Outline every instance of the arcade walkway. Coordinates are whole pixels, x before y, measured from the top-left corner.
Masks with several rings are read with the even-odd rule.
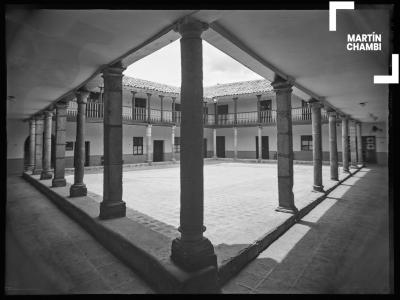
[[[20,177],[7,177],[6,239],[6,257],[5,294],[12,294],[78,294],[116,293],[121,294],[130,293],[153,293],[151,289],[132,271],[123,264],[103,247],[90,235],[71,219],[58,209],[51,201]]]
[[[387,168],[377,168],[364,168],[332,192],[326,199],[263,252],[234,278],[223,287],[223,293],[389,293],[389,266],[388,181]]]

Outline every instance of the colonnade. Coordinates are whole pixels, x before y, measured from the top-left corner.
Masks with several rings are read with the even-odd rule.
[[[207,24],[186,17],[178,23],[175,30],[181,35],[180,45],[181,49],[181,128],[180,181],[180,236],[173,240],[171,247],[171,259],[182,268],[191,271],[210,266],[216,266],[217,262],[213,244],[203,235],[206,229],[204,225],[203,122],[203,97],[202,44],[201,33],[209,28]],[[100,204],[100,220],[126,216],[126,206],[122,198],[122,74],[125,67],[119,62],[105,68],[102,72],[104,83],[104,165],[103,200]],[[276,94],[277,110],[277,150],[278,211],[293,213],[297,213],[293,193],[293,154],[291,105],[292,83],[276,75],[272,85]],[[51,118],[52,110],[47,110],[44,115],[40,114],[30,121],[30,146],[29,167],[33,174],[41,174],[40,180],[48,179],[51,174],[49,159],[51,144],[48,139],[51,134]],[[76,141],[74,183],[70,188],[70,197],[86,197],[87,191],[84,181],[85,110],[89,91],[83,86],[76,93],[78,105],[76,133]],[[65,177],[65,153],[66,101],[62,100],[55,105],[56,113],[56,160],[52,187],[66,186]],[[314,173],[314,191],[323,191],[322,172],[321,113],[322,103],[312,98],[312,118]],[[349,163],[361,162],[361,127],[358,122],[350,132],[350,146],[351,160],[348,155],[347,138],[349,134],[348,117],[342,116],[342,124],[343,170],[348,173]],[[338,180],[338,165],[336,125],[337,114],[333,110],[329,114],[329,131],[331,176],[332,180]],[[151,138],[152,125],[148,124],[146,132],[148,150],[152,147]],[[237,127],[234,131],[235,158],[237,158]],[[261,127],[259,127],[259,158],[261,161]],[[216,129],[213,133],[214,145],[214,158],[216,154]],[[175,136],[175,125],[171,133],[172,142]],[[152,162],[151,151],[148,151],[148,162]],[[354,143],[357,134],[358,148]],[[148,94],[148,104],[152,94]]]

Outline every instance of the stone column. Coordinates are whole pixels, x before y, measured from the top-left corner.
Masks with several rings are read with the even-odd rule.
[[[357,155],[356,136],[356,128],[355,121],[352,121],[349,125],[350,144],[350,163],[351,167],[356,168],[357,166]]]
[[[346,116],[342,116],[342,156],[343,172],[345,173],[349,173],[349,157],[348,138],[349,134],[348,127],[348,117]]]
[[[260,105],[261,97],[263,95],[256,95],[257,99],[257,121],[260,125],[261,121],[261,109]]]
[[[34,119],[30,119],[29,122],[30,130],[30,134],[29,153],[29,161],[27,169],[27,171],[29,171],[33,172],[33,171],[35,167],[35,137],[36,123]]]
[[[292,84],[275,74],[274,82],[271,83],[276,93],[277,112],[277,158],[278,180],[278,191],[279,205],[276,210],[282,212],[295,213],[298,211],[294,204],[293,185],[293,145],[292,128],[291,105],[291,100]]]
[[[214,123],[216,125],[218,125],[218,109],[217,100],[215,97],[214,102],[214,114],[215,118]]]
[[[260,126],[258,126],[258,155],[257,159],[259,163],[261,163],[262,157],[262,141],[261,143],[262,135],[262,127]]]
[[[329,131],[330,153],[330,174],[331,180],[338,180],[338,161],[337,142],[336,121],[336,112],[331,110],[328,111],[329,125]]]
[[[172,161],[175,162],[176,162],[174,147],[175,143],[175,131],[176,127],[174,124],[171,128],[171,139],[172,155]]]
[[[33,175],[38,175],[42,173],[42,163],[43,157],[42,159],[43,151],[43,128],[44,122],[43,118],[44,118],[43,114],[42,114],[35,116],[35,166],[32,172]]]
[[[66,110],[69,103],[65,100],[56,103],[56,150],[55,148],[56,157],[54,171],[54,177],[52,181],[52,187],[61,187],[66,186],[65,173],[65,158],[66,136],[66,124],[67,120],[66,119],[67,114]]]
[[[147,152],[147,162],[150,166],[151,165],[153,160],[152,142],[152,125],[150,124],[148,124],[146,130],[146,134]]]
[[[176,113],[175,109],[176,97],[172,97],[172,121],[175,125],[176,123]]]
[[[237,103],[238,97],[234,97],[233,99],[234,103],[234,124],[237,125]]]
[[[70,197],[78,197],[87,195],[87,190],[86,186],[83,182],[84,172],[85,150],[85,131],[86,113],[86,109],[87,99],[89,95],[89,91],[85,88],[82,88],[76,92],[77,101],[78,105],[76,121],[76,138],[74,156],[74,184],[70,188]],[[104,110],[105,115],[107,110]]]
[[[132,95],[132,120],[136,120],[135,109],[135,96],[137,92],[135,91],[131,91]]]
[[[206,229],[203,220],[204,216],[203,189],[203,117],[202,110],[203,88],[202,57],[202,44],[201,33],[209,27],[204,23],[185,17],[177,26],[177,30],[182,36],[180,41],[181,47],[181,105],[182,109],[181,132],[181,160],[180,167],[181,195],[180,225],[179,229],[181,236],[173,240],[171,251],[171,259],[182,268],[193,271],[209,266],[217,267],[217,262],[212,243],[202,235]]]
[[[43,169],[41,173],[40,180],[52,179],[52,174],[50,170],[51,166],[51,142],[52,120],[52,111],[48,110],[49,111],[45,111],[44,127],[43,148]]]
[[[123,169],[122,162],[123,158],[122,150],[123,144],[122,135],[123,131],[122,124],[122,73],[125,69],[119,61],[113,65],[107,67],[103,70],[104,86],[104,98],[105,112],[103,121],[104,127],[103,143],[104,151],[103,199],[100,205],[100,219],[108,219],[121,217],[125,217],[126,213],[126,207],[125,203],[122,199],[123,185],[122,181],[123,173]]]
[[[362,166],[363,166],[362,148],[362,135],[361,124],[362,123],[358,122],[356,124],[357,145],[357,163]]]
[[[147,101],[147,113],[148,111],[147,122],[150,123],[151,121],[151,95],[153,94],[149,93],[146,93],[148,98]]]
[[[237,146],[237,127],[235,127],[237,126],[233,127],[234,139],[234,160],[237,160],[238,156],[237,153],[238,155]]]
[[[314,177],[314,181],[313,190],[317,192],[323,192],[322,177],[322,146],[321,123],[321,112],[322,104],[313,98],[311,101],[310,99],[312,114],[312,133],[313,153]]]
[[[216,128],[213,128],[213,158],[216,159],[217,157],[217,135]]]
[[[163,95],[159,95],[160,101],[160,115],[161,113],[160,120],[162,124],[163,121],[163,100],[164,96]]]

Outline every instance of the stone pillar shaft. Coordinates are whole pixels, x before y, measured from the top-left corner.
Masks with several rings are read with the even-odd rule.
[[[237,102],[238,98],[236,96],[234,99],[233,97],[234,105],[234,124],[237,125]]]
[[[343,172],[349,173],[349,155],[348,138],[349,134],[348,127],[348,119],[347,117],[343,117],[342,120],[342,156]]]
[[[358,164],[359,164],[363,165],[362,148],[362,135],[361,124],[362,123],[358,122],[356,124],[357,145],[357,160]]]
[[[147,152],[147,162],[151,165],[153,160],[153,156],[152,141],[152,125],[150,124],[148,124],[146,130],[146,134]]]
[[[43,115],[38,115],[40,116],[36,116],[35,121],[35,166],[33,171],[32,174],[36,175],[41,174],[42,170],[43,140],[43,126],[44,124]]]
[[[258,156],[257,158],[258,162],[261,162],[262,158],[262,127],[260,126],[258,126],[258,146],[257,144],[258,148]]]
[[[87,99],[89,95],[89,91],[82,89],[76,92],[77,102],[78,104],[76,122],[76,138],[74,156],[74,183],[70,189],[70,197],[87,196],[87,190],[86,186],[83,182],[84,173],[85,151],[85,137],[86,109]]]
[[[357,163],[357,152],[356,137],[356,133],[355,122],[351,122],[349,125],[350,144],[350,164],[354,167],[356,167]]]
[[[29,152],[29,162],[27,170],[33,172],[35,165],[35,138],[36,124],[34,119],[30,119],[32,120],[29,120],[30,132]]]
[[[152,95],[151,93],[147,93],[147,114],[148,112],[147,118],[147,122],[150,123],[151,121],[151,95]]]
[[[214,111],[215,119],[214,121],[215,125],[218,125],[218,108],[216,100],[214,103]]]
[[[209,266],[217,267],[213,244],[202,235],[205,230],[204,221],[203,176],[203,109],[202,105],[203,93],[202,50],[201,32],[207,28],[206,24],[190,19],[185,19],[176,27],[182,37],[180,41],[181,51],[181,108],[181,143],[180,172],[181,191],[180,196],[180,225],[179,229],[181,236],[172,241],[171,259],[183,268],[189,270],[197,270]]]
[[[316,101],[311,102],[312,118],[312,132],[313,154],[314,178],[314,182],[313,189],[314,191],[323,192],[322,177],[322,146],[321,123],[321,109],[322,105]]]
[[[163,121],[163,100],[164,96],[163,95],[159,95],[160,101],[160,112],[161,116],[160,114],[160,120],[162,124]]]
[[[54,169],[54,177],[52,183],[52,187],[59,187],[66,186],[65,173],[65,157],[66,135],[66,131],[67,101],[63,101],[56,104],[56,150],[55,148],[56,157]]]
[[[172,97],[172,121],[175,125],[176,123],[176,114],[175,105],[176,97]]]
[[[271,84],[276,92],[277,114],[277,158],[278,180],[278,191],[279,205],[276,210],[279,211],[291,213],[296,213],[297,209],[294,204],[293,185],[293,145],[292,128],[291,105],[291,99],[292,85],[280,77],[276,75],[273,83]]]
[[[217,157],[217,135],[216,128],[213,128],[213,158],[216,159]]]
[[[135,91],[131,91],[132,95],[132,119],[134,120],[136,119],[135,110],[135,99],[136,101],[135,97],[136,93]]]
[[[103,121],[104,127],[103,143],[104,149],[104,165],[103,188],[103,200],[100,205],[100,213],[99,218],[104,219],[123,217],[126,215],[126,207],[125,203],[122,199],[123,185],[122,181],[123,173],[122,159],[123,161],[122,150],[123,143],[122,136],[122,80],[124,68],[120,62],[108,67],[103,70],[104,86],[104,100],[105,112]]]
[[[43,160],[42,164],[43,168],[40,178],[40,180],[44,180],[53,178],[52,177],[52,175],[50,171],[51,165],[51,141],[52,119],[52,112],[50,111],[45,111],[44,127],[43,148]]]
[[[261,99],[261,95],[256,95],[257,99],[257,121],[260,125],[261,121],[261,108],[260,103]]]
[[[171,127],[171,142],[172,152],[171,150],[172,157],[172,161],[174,162],[176,161],[175,154],[175,146],[174,148],[175,142],[175,131],[176,127],[175,125]]]
[[[234,139],[234,160],[237,160],[238,156],[238,152],[237,147],[238,149],[237,140],[237,136],[238,134],[237,129],[238,131],[237,127],[233,127]]]
[[[334,112],[329,112],[329,131],[330,153],[330,175],[332,180],[338,180],[338,161],[337,142],[336,121],[336,113]]]

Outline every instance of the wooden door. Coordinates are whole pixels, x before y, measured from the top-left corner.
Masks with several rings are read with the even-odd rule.
[[[225,158],[225,136],[217,136],[217,157],[224,158]]]
[[[363,136],[362,139],[362,157],[364,162],[371,163],[375,163],[377,162],[376,151],[376,137],[374,136]]]
[[[153,161],[155,162],[159,161],[163,161],[164,159],[164,141],[162,140],[154,140],[153,143]]]

